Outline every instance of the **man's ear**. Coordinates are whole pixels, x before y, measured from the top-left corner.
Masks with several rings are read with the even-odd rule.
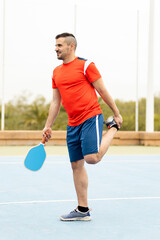
[[[70,44],[72,49],[75,50],[75,45],[72,41],[71,44]]]

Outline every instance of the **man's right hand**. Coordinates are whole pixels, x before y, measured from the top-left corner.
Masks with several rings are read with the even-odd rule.
[[[47,138],[46,139],[46,141],[47,143],[49,139],[50,139],[52,135],[52,129],[49,127],[45,127],[43,130],[43,137]]]

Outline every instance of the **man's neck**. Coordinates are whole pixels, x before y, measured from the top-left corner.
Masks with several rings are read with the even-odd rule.
[[[63,63],[66,64],[73,61],[76,57],[74,54],[73,56],[71,56],[63,60]]]

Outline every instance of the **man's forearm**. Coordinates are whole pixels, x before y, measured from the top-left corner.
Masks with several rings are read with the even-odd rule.
[[[104,101],[110,108],[113,112],[115,116],[118,116],[119,115],[119,111],[114,101],[109,93],[106,88],[102,79],[101,77],[100,79],[99,79],[92,83],[92,84],[97,91]]]
[[[55,121],[60,109],[60,105],[62,104],[58,103],[59,104],[52,102],[49,109],[49,114],[46,122],[45,127],[50,127],[50,129],[53,125],[53,124]]]
[[[104,92],[101,93],[101,96],[104,101],[110,108],[113,112],[115,116],[118,116],[119,115],[119,111],[114,101],[111,96],[105,88]]]

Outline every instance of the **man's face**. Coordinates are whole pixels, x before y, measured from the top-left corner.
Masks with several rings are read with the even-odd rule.
[[[60,39],[56,39],[56,45],[55,50],[57,54],[57,58],[60,60],[64,60],[70,55],[71,49],[70,45],[67,45],[66,40],[65,42],[65,38],[58,38]]]

